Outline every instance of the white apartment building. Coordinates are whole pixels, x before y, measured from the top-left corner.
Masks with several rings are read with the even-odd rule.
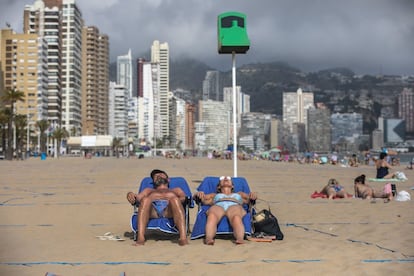
[[[307,109],[314,107],[314,97],[313,93],[309,92],[303,92],[300,87],[296,92],[283,92],[283,127],[291,133],[293,132],[293,123],[299,123],[303,124],[307,127]]]
[[[61,66],[62,62],[61,57],[62,54],[61,49],[62,48],[60,35],[61,17],[61,10],[50,1],[36,0],[33,5],[26,5],[24,11],[24,22],[23,31],[24,33],[37,34],[47,41],[47,63],[48,69],[47,108],[47,115],[42,118],[43,119],[49,120],[49,122],[61,122],[62,96],[62,90],[61,81],[62,77],[61,70]]]
[[[109,135],[114,136],[112,137],[122,138],[124,143],[128,142],[127,141],[128,127],[128,90],[124,87],[113,82],[110,82],[109,87]]]
[[[142,89],[143,93],[142,97],[138,97],[138,124],[139,126],[138,135],[140,139],[144,139],[147,143],[154,144],[155,141],[154,138],[162,138],[160,130],[159,111],[159,63],[143,62],[142,65]]]
[[[161,43],[156,39],[151,46],[151,62],[155,63],[159,63],[159,100],[159,117],[161,137],[169,137],[169,88],[169,48],[168,43]]]
[[[243,113],[247,113],[250,112],[250,95],[244,94],[242,91],[241,86],[236,86],[236,120],[237,128],[239,131],[241,124],[241,117]],[[233,109],[233,87],[224,87],[223,90],[223,101],[229,108],[230,113],[231,111],[231,117],[232,119]]]

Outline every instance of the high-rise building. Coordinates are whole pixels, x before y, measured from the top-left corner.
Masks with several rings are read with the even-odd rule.
[[[28,124],[34,125],[36,121],[47,119],[47,97],[48,81],[47,58],[47,45],[45,40],[36,34],[18,34],[9,29],[2,29],[0,35],[0,70],[3,76],[3,80],[0,85],[4,91],[15,89],[24,93],[24,101],[15,103],[14,109],[16,114],[27,116]]]
[[[336,151],[358,151],[358,142],[360,137],[363,133],[363,119],[362,114],[356,113],[335,113],[331,115],[331,127],[332,125],[331,134],[331,138],[332,144]]]
[[[236,123],[238,127],[239,128],[240,128],[241,122],[241,117],[243,113],[247,113],[250,112],[250,95],[248,95],[242,92],[241,86],[236,86]],[[233,88],[231,87],[224,87],[223,90],[223,101],[229,108],[229,112],[231,113],[231,117],[232,119],[233,101]]]
[[[296,92],[283,92],[283,123],[284,127],[290,134],[293,130],[293,123],[301,123],[307,125],[307,110],[312,107],[314,107],[314,97],[313,93],[309,92],[303,92],[300,87]]]
[[[413,89],[405,88],[403,90],[398,97],[398,117],[404,120],[405,122],[406,128],[406,132],[412,134],[414,134],[414,94]]]
[[[223,99],[220,96],[220,75],[219,71],[207,71],[206,74],[205,78],[203,81],[202,87],[203,91],[202,98],[204,100],[212,99],[211,100],[219,101]]]
[[[252,150],[260,150],[262,151],[269,148],[270,143],[269,139],[271,127],[271,115],[257,112],[250,112],[248,113],[243,113],[241,118],[242,120],[240,132],[238,136],[240,146],[243,146]]]
[[[129,98],[132,98],[133,94],[133,76],[132,59],[132,55],[131,50],[130,48],[128,52],[126,55],[120,56],[117,57],[117,84],[124,86],[126,90],[128,90],[129,95],[128,93]]]
[[[203,127],[198,128],[204,130],[204,134],[196,133],[197,136],[204,136],[204,149],[215,150],[222,150],[228,147],[226,146],[232,143],[232,133],[229,131],[232,130],[231,125],[229,111],[228,107],[223,102],[217,101],[207,100],[209,101],[199,101],[199,121],[203,123]],[[197,140],[196,143],[200,143]]]
[[[37,34],[42,37],[47,41],[47,55],[48,77],[48,89],[47,93],[48,101],[48,115],[43,119],[47,119],[50,122],[57,122],[61,123],[62,115],[62,38],[61,27],[62,17],[61,12],[63,0],[58,1],[44,0],[46,1],[36,0],[33,5],[26,5],[24,11],[24,19],[23,32],[26,33]]]
[[[114,137],[121,138],[124,145],[127,143],[128,127],[128,90],[124,87],[113,82],[110,82],[109,87],[109,134]]]
[[[151,46],[151,63],[159,63],[159,87],[158,91],[159,103],[159,117],[161,137],[170,137],[169,114],[169,48],[168,43],[161,43],[156,39]]]
[[[82,74],[83,79],[82,84],[82,135],[104,135],[108,134],[108,109],[109,69],[109,47],[108,36],[99,33],[99,29],[93,26],[89,26],[83,28],[83,37],[82,42],[84,46],[82,56],[83,67]]]
[[[156,139],[160,139],[162,138],[160,130],[159,117],[159,103],[158,99],[159,89],[159,64],[157,63],[146,62],[142,62],[141,70],[138,70],[142,73],[137,77],[142,80],[142,96],[138,97],[138,123],[139,127],[138,134],[139,138],[147,143],[154,145]]]
[[[77,135],[81,135],[82,119],[81,109],[82,59],[82,34],[83,22],[81,12],[76,4],[76,0],[36,0],[33,5],[26,5],[24,13],[24,33],[35,33],[45,38],[48,44],[48,74],[49,78],[48,103],[48,120],[53,123],[61,124],[63,128]]]
[[[321,108],[312,108],[308,109],[308,116],[307,114],[308,121],[307,125],[308,132],[307,141],[308,151],[325,152],[331,152],[331,137],[330,110],[325,107]]]
[[[190,150],[194,150],[195,148],[195,120],[196,108],[195,104],[187,103],[186,102],[185,113],[185,149]]]
[[[145,59],[144,58],[141,58],[137,59],[137,95],[135,96],[139,97],[143,97],[143,65],[145,61]]]

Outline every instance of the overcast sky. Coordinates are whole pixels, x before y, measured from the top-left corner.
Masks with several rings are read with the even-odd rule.
[[[305,71],[315,71],[335,67],[347,67],[359,74],[387,74],[414,75],[414,0],[184,0],[76,0],[86,24],[95,26],[110,37],[110,53],[112,61],[116,60],[116,56],[126,54],[130,47],[135,58],[149,50],[153,40],[170,43],[170,58],[175,59],[181,56],[189,56],[200,60],[215,68],[226,71],[231,69],[231,55],[218,55],[217,50],[217,15],[229,11],[237,11],[247,14],[247,29],[251,44],[250,50],[245,54],[236,55],[236,64],[276,61],[284,61]],[[26,4],[33,4],[35,0],[0,0],[0,25],[3,29],[8,21],[16,32],[22,32],[23,11]]]

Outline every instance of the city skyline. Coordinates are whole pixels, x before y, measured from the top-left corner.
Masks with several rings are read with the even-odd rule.
[[[99,0],[76,0],[86,24],[98,27],[101,32],[109,36],[111,62],[131,48],[135,57],[147,52],[153,40],[166,41],[170,46],[172,60],[187,56],[198,59],[219,70],[230,70],[231,60],[229,56],[217,54],[216,20],[218,14],[231,10],[247,14],[247,29],[251,43],[251,49],[244,55],[238,55],[237,65],[248,63],[275,61],[284,61],[305,71],[315,71],[335,67],[347,67],[358,74],[383,74],[414,75],[414,55],[411,49],[414,41],[414,1],[405,0],[389,1],[384,0],[346,1],[310,1],[262,0],[259,5],[256,1],[243,0],[220,3],[198,0],[158,0],[142,1]],[[18,33],[22,32],[24,5],[33,4],[34,0],[7,0],[0,3],[0,24],[4,29],[8,23]]]

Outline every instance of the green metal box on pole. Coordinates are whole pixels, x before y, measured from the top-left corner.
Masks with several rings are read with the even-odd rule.
[[[247,34],[246,25],[246,15],[242,13],[236,12],[226,12],[218,15],[218,21],[217,25],[218,29],[218,54],[230,54],[234,53],[239,54],[245,54],[250,47],[250,41]]]

